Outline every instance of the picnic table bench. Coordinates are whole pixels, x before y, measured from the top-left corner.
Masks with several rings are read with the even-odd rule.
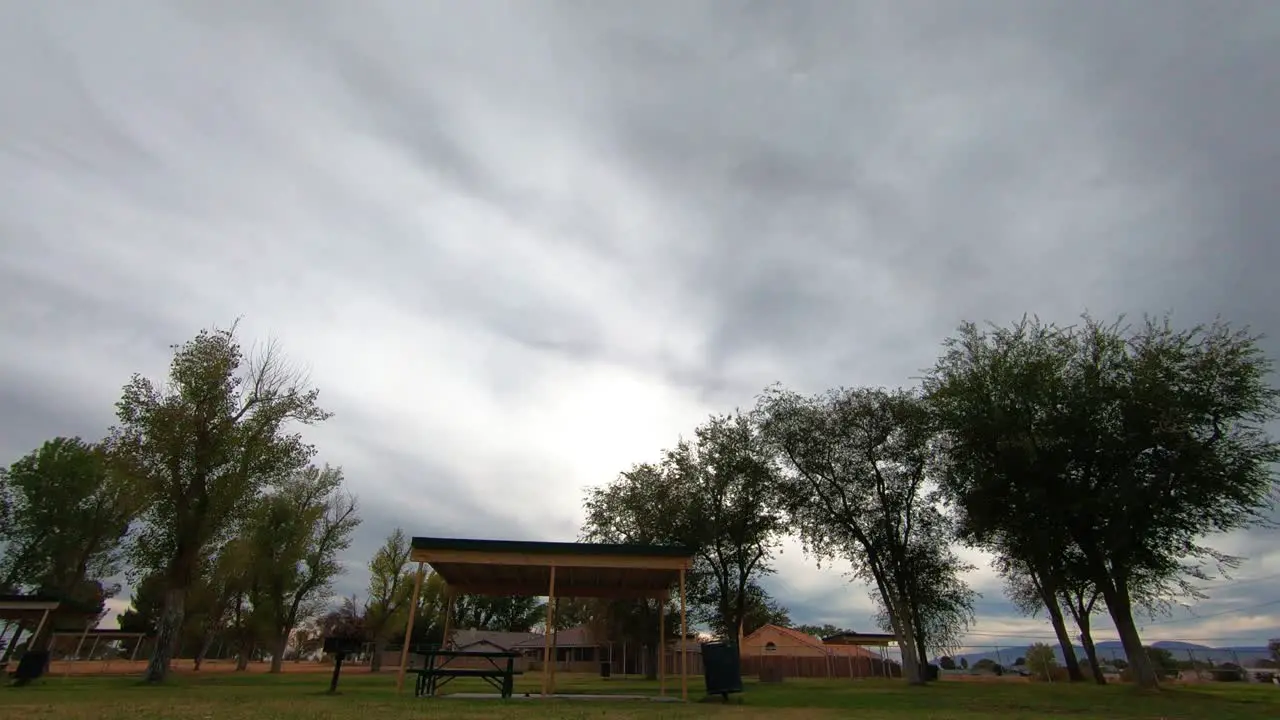
[[[452,650],[433,647],[414,651],[424,658],[423,666],[413,671],[418,675],[415,686],[415,696],[435,697],[439,688],[456,678],[480,678],[500,692],[502,698],[510,698],[513,692],[514,677],[524,673],[515,669],[514,662],[520,655],[512,652]],[[480,667],[449,666],[454,660],[479,659],[485,661]]]

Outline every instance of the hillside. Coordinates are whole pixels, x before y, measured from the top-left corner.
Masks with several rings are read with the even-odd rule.
[[[1270,657],[1268,649],[1264,646],[1245,646],[1213,647],[1178,641],[1157,641],[1151,646],[1168,650],[1179,660],[1211,661],[1216,664],[1231,662],[1248,667],[1259,661]],[[1004,665],[1012,665],[1016,659],[1025,655],[1027,646],[1012,646],[954,655],[957,664],[964,658],[971,666],[982,659],[989,659]],[[1097,650],[1102,661],[1126,657],[1120,641],[1105,641],[1097,644]],[[1063,662],[1061,649],[1056,643],[1052,643],[1058,662]],[[1083,648],[1076,646],[1075,653],[1082,663],[1086,656]]]

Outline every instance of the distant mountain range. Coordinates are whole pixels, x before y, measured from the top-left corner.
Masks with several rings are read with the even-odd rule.
[[[1268,648],[1264,646],[1237,646],[1217,648],[1179,641],[1158,641],[1150,644],[1154,647],[1169,650],[1177,660],[1211,661],[1216,664],[1231,662],[1247,667],[1257,661],[1271,657]],[[988,651],[955,655],[953,658],[959,666],[962,659],[967,660],[970,666],[983,659],[989,659],[1006,666],[1013,665],[1017,658],[1025,656],[1028,645],[1000,647],[998,653],[994,646]],[[1112,659],[1127,657],[1120,641],[1104,641],[1096,644],[1099,660],[1105,662]],[[1044,641],[1052,646],[1060,664],[1064,661],[1059,644]],[[1082,663],[1087,657],[1083,647],[1076,646],[1075,653]]]

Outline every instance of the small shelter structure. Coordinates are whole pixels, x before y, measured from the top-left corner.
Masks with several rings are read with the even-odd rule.
[[[824,645],[842,645],[884,647],[897,643],[896,636],[892,634],[878,633],[869,633],[847,632],[821,638]]]
[[[48,623],[51,615],[61,607],[62,603],[57,599],[49,596],[4,594],[0,596],[0,621],[4,621],[3,632],[7,632],[11,626],[16,626],[16,631],[11,638],[2,638],[4,647],[0,654],[0,671],[6,667],[22,633],[34,625],[35,629],[31,637],[38,638]]]
[[[410,560],[419,564],[404,640],[396,688],[403,689],[416,610],[427,564],[444,580],[448,607],[444,637],[449,638],[452,603],[457,594],[497,596],[547,596],[546,628],[554,627],[555,598],[651,598],[669,602],[673,586],[678,586],[682,635],[687,633],[685,593],[686,575],[692,564],[693,551],[682,547],[585,543],[539,542],[413,537]],[[542,697],[555,694],[555,632],[543,635],[543,660]],[[681,698],[688,700],[687,653],[681,653]],[[660,695],[666,695],[664,662],[659,654]],[[664,620],[660,617],[658,647],[664,647]]]

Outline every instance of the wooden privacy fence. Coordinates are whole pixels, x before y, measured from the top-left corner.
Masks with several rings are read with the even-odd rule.
[[[611,674],[615,676],[643,676],[648,669],[649,658],[629,659],[624,669],[622,658],[618,657],[611,663]],[[557,661],[556,666],[558,672],[598,674],[601,668],[601,661]],[[678,678],[680,674],[680,654],[679,650],[667,653],[665,669],[668,677]],[[699,676],[703,673],[702,657],[700,653],[690,652],[688,656],[688,673],[690,677]],[[530,658],[525,661],[527,671],[534,672],[541,671],[543,664],[540,659]],[[603,659],[608,660],[607,654]]]
[[[768,655],[745,655],[741,656],[741,668],[743,676],[758,675],[766,668],[780,671],[783,677],[823,678],[901,677],[901,670],[897,663],[863,656],[804,656],[772,654]]]

